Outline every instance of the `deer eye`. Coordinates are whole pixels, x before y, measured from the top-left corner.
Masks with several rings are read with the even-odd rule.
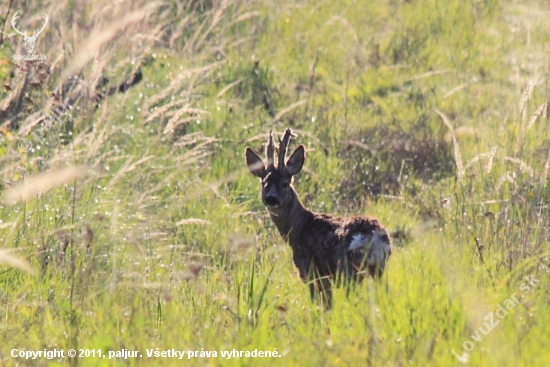
[[[285,182],[284,181],[281,185],[281,186],[283,189],[287,189],[289,187],[289,183]]]

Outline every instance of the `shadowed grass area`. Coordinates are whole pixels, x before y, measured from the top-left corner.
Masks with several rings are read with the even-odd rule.
[[[137,1],[119,3],[81,1],[0,6],[0,24],[5,24],[0,51],[0,221],[0,360],[2,365],[230,365],[508,365],[545,366],[550,359],[549,342],[550,171],[549,66],[550,6],[544,1],[396,1],[344,2],[178,1],[170,3]],[[377,218],[391,231],[394,251],[382,281],[360,283],[348,296],[342,288],[334,292],[334,308],[326,314],[311,300],[291,261],[292,251],[281,239],[260,201],[260,183],[248,172],[243,158],[246,145],[261,152],[270,130],[280,132],[290,126],[307,149],[306,164],[293,185],[309,210],[345,215],[369,215]],[[25,53],[23,39],[9,26],[15,10],[20,10],[20,29],[35,29],[46,12],[51,21],[39,37],[34,52],[48,56],[45,62],[14,61],[13,55]],[[13,358],[12,351],[53,350],[100,350],[108,357]],[[110,359],[107,353],[138,350],[142,357]],[[277,351],[275,358],[245,357],[245,351]],[[168,350],[187,351],[183,358],[153,356]],[[53,116],[64,100],[72,109]]]

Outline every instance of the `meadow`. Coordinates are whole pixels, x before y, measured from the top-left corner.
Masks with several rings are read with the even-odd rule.
[[[345,366],[546,366],[550,364],[550,101],[550,3],[545,0],[408,0],[337,1],[179,0],[174,1],[6,0],[0,4],[0,198],[0,366],[169,366],[173,365],[222,366],[277,365]],[[381,282],[363,281],[351,294],[336,289],[333,309],[327,313],[310,297],[292,262],[291,248],[281,239],[260,200],[260,183],[245,167],[244,148],[262,151],[270,130],[280,134],[289,126],[298,135],[289,149],[303,143],[308,151],[304,168],[293,183],[303,204],[310,210],[341,215],[368,215],[378,218],[392,235],[393,253]],[[50,19],[32,51],[46,60],[25,61],[15,56],[27,54],[23,37],[11,25],[16,10],[19,30],[41,28],[46,13]],[[26,351],[64,350],[64,357],[25,359]]]

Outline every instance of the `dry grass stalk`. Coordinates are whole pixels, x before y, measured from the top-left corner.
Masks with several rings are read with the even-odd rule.
[[[149,190],[148,190],[141,195],[135,203],[140,204],[149,196],[154,197],[150,196],[155,192],[163,189],[167,186],[169,181],[175,176],[179,174],[180,173],[176,171],[168,175],[161,181],[159,183]]]
[[[123,175],[132,171],[138,166],[154,158],[154,156],[145,156],[130,165],[130,162],[134,159],[133,157],[129,158],[126,162],[113,178],[106,187],[110,188],[114,186],[114,185]]]
[[[501,159],[517,164],[522,172],[527,172],[531,175],[529,176],[533,176],[535,172],[532,168],[523,161],[517,158],[512,157],[508,156],[506,156]]]
[[[16,222],[10,222],[6,223],[0,223],[0,229],[10,228],[16,226]]]
[[[486,169],[487,173],[490,173],[493,163],[493,159],[496,153],[497,149],[496,145],[495,147],[492,148],[490,153],[489,154],[487,165]]]
[[[89,174],[89,170],[85,167],[70,167],[54,171],[42,173],[26,179],[21,183],[7,189],[3,196],[2,201],[8,204],[12,205],[20,201],[25,201],[43,194],[56,187],[72,181],[77,178],[86,176]]]
[[[146,124],[154,120],[167,112],[170,108],[178,106],[182,104],[190,102],[187,100],[189,99],[182,99],[184,100],[179,100],[165,104],[165,105],[157,109],[153,112],[151,112],[145,121],[144,124]],[[189,107],[189,105],[186,105],[185,108]]]
[[[270,124],[272,124],[280,120],[282,116],[296,108],[308,102],[306,101],[308,100],[301,100],[299,101],[294,103],[285,108],[275,115],[275,117],[271,120]]]
[[[70,77],[79,73],[86,64],[96,57],[100,50],[101,46],[110,41],[118,32],[127,28],[130,24],[138,22],[149,14],[153,13],[157,7],[162,4],[159,2],[153,2],[148,4],[141,9],[133,12],[114,22],[107,28],[100,31],[92,32],[91,33],[87,40],[83,41],[82,45],[75,55],[71,58],[71,62],[63,72],[60,79],[60,83],[62,83]],[[62,84],[57,87],[60,88]]]
[[[515,188],[516,186],[516,181],[508,172],[503,175],[497,180],[497,184],[495,186],[495,190],[496,192],[500,191],[501,188],[504,183],[504,182],[508,182],[512,184]]]
[[[205,183],[200,187],[194,190],[187,193],[180,201],[181,205],[189,202],[203,195],[209,191],[211,191],[218,195],[217,188],[224,184],[238,180],[242,175],[245,169],[238,169],[226,175],[220,179],[216,181],[211,182],[207,184]]]
[[[531,117],[526,126],[525,131],[529,130],[535,123],[539,116],[540,117],[546,111],[548,103],[548,101],[546,101],[537,108],[537,109]]]
[[[524,91],[521,99],[519,104],[519,108],[520,114],[522,117],[522,121],[525,120],[527,103],[530,99],[535,86],[537,81],[538,81],[539,76],[536,76],[526,87]]]
[[[264,140],[268,138],[269,137],[269,133],[261,133],[254,136],[245,141],[248,143],[259,140]]]
[[[488,161],[492,153],[480,153],[474,157],[464,165],[464,172],[465,172],[477,162],[481,160],[486,158]]]
[[[444,70],[440,70],[432,71],[428,72],[417,75],[411,78],[406,80],[406,82],[414,81],[422,79],[436,75],[448,73],[454,70],[450,69],[442,69]]]
[[[231,83],[225,87],[217,94],[217,98],[218,98],[222,97],[225,93],[235,86],[242,82],[244,79],[245,78],[241,78],[236,81]]]
[[[497,146],[493,147],[489,153],[481,153],[472,158],[471,160],[467,162],[463,169],[464,171],[465,172],[477,162],[483,159],[487,159],[486,172],[489,174],[492,168],[495,156],[497,150]]]
[[[191,153],[193,154],[188,154],[186,153],[183,157],[178,157],[177,160],[180,164],[185,165],[189,165],[200,161],[200,160],[205,158],[213,154],[213,152],[199,151],[192,151],[187,153]]]
[[[354,42],[359,42],[359,38],[356,31],[352,25],[343,17],[339,15],[334,15],[326,22],[326,26],[332,26],[334,29],[335,23],[340,23],[351,36],[351,40],[352,38]]]
[[[529,120],[525,123],[527,111],[527,102],[531,97],[532,91],[534,87],[535,83],[537,79],[535,79],[527,86],[520,104],[521,124],[519,133],[516,140],[515,151],[514,149],[515,155],[519,155],[522,150],[522,145],[525,141],[525,138],[528,130],[530,130],[534,125],[539,117],[544,117],[547,111],[548,105],[548,100],[546,101],[537,108]]]
[[[211,225],[213,223],[211,222],[203,219],[195,218],[186,218],[188,219],[184,219],[177,222],[176,223],[175,225],[179,227],[179,226],[193,224],[207,225]]]
[[[170,287],[170,284],[166,283],[158,282],[145,282],[141,283],[133,282],[122,282],[118,284],[122,287],[134,288],[149,289],[159,289],[163,288]]]
[[[231,48],[235,48],[241,45],[242,44],[255,39],[253,36],[249,36],[251,37],[244,37],[240,38],[235,41],[228,44],[228,47]]]
[[[209,156],[213,153],[206,148],[213,143],[220,140],[215,138],[207,137],[202,136],[202,134],[189,134],[190,138],[186,135],[173,146],[183,147],[191,145],[196,144],[192,149],[188,150],[183,154],[176,157],[176,161],[178,165],[188,165],[196,162]]]
[[[459,86],[453,88],[446,93],[443,97],[445,99],[451,96],[461,90],[465,88],[470,84],[468,83],[464,83],[460,85],[457,85]]]
[[[246,238],[231,236],[229,239],[230,249],[234,251],[243,251],[253,247],[254,244],[252,240]]]
[[[202,74],[211,72],[215,70],[227,61],[224,60],[196,68],[185,70],[171,81],[170,85],[163,90],[156,93],[144,102],[142,109],[142,114],[145,119],[151,108],[155,106],[162,101],[177,93],[183,86],[190,83],[189,78],[196,78],[196,74]]]
[[[44,111],[39,111],[37,112],[32,114],[27,117],[24,121],[25,121],[19,129],[18,134],[20,136],[27,136],[30,134],[32,129],[33,129],[46,119],[46,115],[45,115]]]
[[[457,169],[457,180],[460,182],[462,179],[464,172],[461,155],[460,152],[460,148],[452,125],[448,117],[442,112],[435,108],[435,112],[440,116],[444,123],[450,131],[454,148],[454,156],[455,162]]]
[[[376,150],[372,148],[369,146],[368,145],[356,140],[342,140],[341,143],[347,146],[355,146],[371,153],[372,154],[376,154]]]
[[[325,154],[328,154],[329,150],[329,147],[322,141],[316,136],[311,133],[310,132],[298,129],[293,129],[293,132],[303,137],[306,136],[312,140],[319,146],[322,148]]]
[[[87,145],[87,160],[97,156],[99,151],[103,144],[108,138],[115,130],[113,127],[113,122],[106,117],[107,110],[108,109],[106,104],[101,117],[94,126]]]
[[[4,249],[0,249],[0,264],[5,264],[11,267],[28,273],[32,275],[36,275],[35,271],[26,260],[20,258],[14,255],[9,251]]]
[[[202,114],[208,114],[208,111],[195,108],[185,107],[176,111],[175,111],[174,115],[168,122],[162,134],[173,133],[176,128],[180,125],[186,123],[202,118]],[[181,120],[181,116],[186,113],[192,115],[187,118]]]
[[[261,14],[261,12],[257,11],[249,11],[239,16],[230,22],[226,25],[226,28],[228,28],[239,22],[249,19],[256,16],[260,16]]]
[[[199,50],[202,45],[213,30],[223,18],[224,11],[228,8],[231,3],[229,0],[223,0],[219,3],[219,7],[213,15],[211,23],[207,30],[203,34],[201,38],[195,43],[194,43],[193,48],[195,51]],[[199,27],[198,32],[200,31],[202,27]]]

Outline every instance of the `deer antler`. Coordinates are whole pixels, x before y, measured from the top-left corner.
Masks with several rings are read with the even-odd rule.
[[[45,28],[48,24],[49,18],[47,14],[44,14],[44,20],[42,29],[38,31],[34,30],[34,31],[31,37],[27,36],[27,30],[26,28],[24,32],[19,31],[18,27],[16,25],[16,21],[19,17],[18,15],[18,11],[16,11],[12,18],[11,24],[14,30],[25,38],[35,38],[42,33]]]
[[[49,19],[49,18],[47,14],[44,14],[44,17],[45,21],[43,22],[43,26],[41,30],[37,32],[36,29],[33,33],[32,37],[36,37],[42,33],[48,23]]]
[[[11,24],[14,30],[18,33],[24,37],[27,37],[26,32],[27,31],[26,28],[24,32],[19,31],[19,30],[16,26],[16,21],[19,17],[18,16],[18,11],[16,11],[12,18]]]
[[[266,148],[267,163],[267,167],[269,168],[274,166],[274,154],[275,148],[274,146],[272,132],[270,131],[269,139],[268,140],[268,144]]]
[[[280,140],[280,143],[278,153],[278,168],[282,170],[285,166],[285,162],[284,164],[287,148],[291,137],[294,137],[290,128],[287,128],[283,136],[282,140]]]

